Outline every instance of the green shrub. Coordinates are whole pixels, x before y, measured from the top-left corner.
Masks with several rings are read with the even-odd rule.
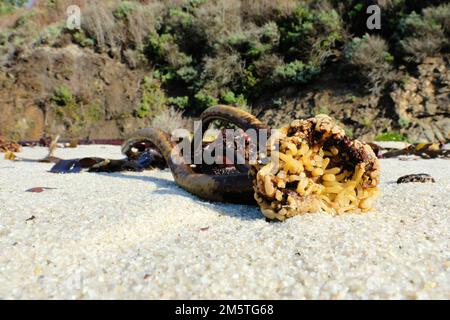
[[[44,29],[44,31],[40,34],[39,39],[39,43],[42,44],[51,45],[59,38],[61,34],[63,29],[61,25],[51,25]]]
[[[349,12],[348,14],[350,18],[353,18],[359,15],[361,15],[362,12],[365,7],[363,3],[358,3],[353,6],[353,7]]]
[[[277,25],[273,22],[269,22],[260,27],[252,25],[248,27],[245,31],[240,31],[232,34],[224,40],[225,44],[231,47],[238,52],[244,57],[248,59],[256,59],[265,53],[271,51],[278,46],[280,35]]]
[[[76,32],[73,35],[73,40],[74,42],[82,47],[92,47],[95,45],[95,41],[87,36],[83,30]]]
[[[279,44],[280,38],[280,33],[277,24],[274,22],[267,22],[267,23],[263,25],[259,32],[259,39],[261,43],[270,45],[272,47],[276,46]]]
[[[241,93],[245,88],[244,83],[247,79],[244,67],[244,63],[239,55],[235,52],[230,53],[222,52],[213,57],[209,57],[204,60],[203,71],[197,81],[195,90],[202,90],[202,88],[211,95],[215,97],[219,96],[220,92],[224,90],[231,89]]]
[[[313,16],[310,10],[304,7],[298,7],[293,13],[293,14],[280,23],[279,27],[280,31],[280,48],[288,60],[303,59],[307,59],[311,46],[309,35],[314,31]]]
[[[192,62],[192,58],[180,50],[175,38],[172,34],[165,33],[159,36],[157,33],[151,33],[148,38],[146,49],[145,48],[146,53],[150,59],[161,65],[166,65],[172,69],[176,69],[181,68],[188,65]]]
[[[33,11],[25,11],[25,12],[21,14],[14,24],[14,28],[16,29],[28,27],[36,27],[36,25],[33,19],[32,18],[36,16],[36,13]],[[35,30],[34,30],[32,31],[37,31]]]
[[[3,14],[10,14],[14,12],[18,7],[23,7],[27,2],[27,0],[0,0],[0,15]]]
[[[354,129],[350,127],[345,127],[344,129],[346,136],[350,137],[348,138],[353,138],[354,136]]]
[[[150,106],[146,104],[142,103],[140,103],[137,109],[134,110],[133,115],[138,118],[145,118],[149,115],[150,111]]]
[[[85,111],[86,119],[92,122],[96,122],[101,120],[102,118],[102,112],[100,107],[96,104],[90,104],[86,107]]]
[[[182,10],[184,9],[179,7],[169,8],[169,24],[172,28],[177,29],[182,29],[186,28],[192,24],[193,17],[191,13],[186,10]]]
[[[203,90],[202,90],[198,92],[197,92],[194,97],[196,102],[196,105],[199,110],[204,110],[214,105],[218,104],[218,99],[210,95],[210,94]]]
[[[325,2],[320,2],[316,7],[306,4],[301,4],[293,11],[291,15],[280,21],[279,26],[281,36],[280,39],[280,49],[284,54],[288,61],[297,60],[301,60],[307,63],[311,62],[320,67],[332,54],[332,50],[335,48],[338,41],[342,40],[344,31],[341,18],[335,9]]]
[[[236,95],[233,91],[229,90],[230,91],[227,91],[221,95],[221,98],[225,104],[237,106],[242,107],[246,107],[247,105],[247,101],[242,93],[236,96]]]
[[[174,106],[181,110],[186,110],[189,105],[189,97],[187,96],[179,96],[177,97],[172,97],[168,98],[168,104],[172,106]]]
[[[320,67],[336,48],[336,42],[342,39],[342,20],[334,8],[324,8],[324,1],[317,5],[311,2],[291,4],[277,0],[279,7],[267,1],[262,4],[247,3],[243,1],[222,2],[202,1],[189,1],[167,5],[156,28],[148,36],[145,48],[145,53],[148,59],[158,70],[158,76],[165,88],[182,86],[190,101],[200,110],[220,100],[232,104],[246,104],[257,97],[272,85],[280,86],[306,83],[319,73]],[[116,8],[115,17],[124,17],[131,9],[131,5],[125,5],[120,9]],[[252,14],[252,8],[257,10],[258,14]],[[266,17],[259,14],[267,11]]]
[[[352,103],[355,103],[357,101],[357,97],[356,96],[352,94],[348,94],[347,96],[347,100]]]
[[[123,1],[119,3],[119,4],[113,11],[113,16],[117,19],[123,19],[127,17],[130,13],[137,9],[137,7],[136,3],[129,1]]]
[[[198,77],[198,72],[194,67],[190,66],[184,66],[177,70],[176,73],[178,78],[183,81],[187,84],[193,84],[196,80]]]
[[[141,92],[141,101],[136,110],[135,108],[134,115],[135,117],[142,118],[153,116],[162,110],[163,110],[167,103],[167,98],[164,92],[161,88],[160,82],[152,77],[145,77],[143,80],[140,88]]]
[[[88,121],[88,114],[82,111],[79,106],[77,97],[75,96],[67,86],[61,85],[55,89],[50,99],[53,104],[54,110],[56,117],[65,127],[67,131],[69,136],[73,137],[77,137],[81,131],[86,125]]]
[[[314,20],[314,36],[311,36],[311,52],[308,59],[319,66],[323,65],[327,60],[331,56],[334,54],[334,49],[336,49],[339,42],[343,40],[344,29],[342,20],[337,11],[327,5],[323,7],[319,7]]]
[[[58,0],[45,0],[44,2],[45,6],[49,7],[53,9],[57,6],[58,2]]]
[[[294,85],[305,84],[311,80],[319,73],[319,69],[315,65],[311,64],[305,64],[300,61],[296,60],[292,62],[280,66],[275,69],[272,76],[272,81],[274,84],[289,85]]]
[[[217,23],[214,19],[214,12],[209,12],[203,17],[198,15],[199,9],[197,8],[203,4],[190,2],[188,4],[179,6],[169,6],[168,13],[164,18],[164,22],[160,34],[169,33],[176,38],[176,42],[183,52],[192,52],[203,53],[209,51],[208,41],[207,28],[213,29]]]
[[[426,57],[435,55],[449,42],[445,35],[443,27],[434,17],[433,11],[428,11],[427,15],[418,15],[415,11],[400,20],[398,24],[396,36],[398,40],[397,48],[401,55],[403,55],[405,60],[408,61],[421,62]]]
[[[388,132],[378,135],[379,136],[375,137],[375,141],[407,141],[407,138],[403,135],[399,133],[393,132]]]
[[[260,0],[256,1],[240,1],[239,11],[246,20],[251,21],[259,25],[269,20],[277,21],[283,18],[292,14],[292,13],[298,5],[300,1],[284,0]]]
[[[101,51],[110,48],[114,48],[119,43],[121,38],[123,38],[122,31],[116,21],[109,7],[101,5],[97,2],[91,1],[87,7],[83,11],[81,22],[81,27],[87,38],[93,39],[96,49]]]
[[[364,117],[363,119],[359,121],[360,124],[365,127],[369,127],[373,125],[373,119],[367,118],[369,117]]]
[[[75,98],[69,88],[63,85],[54,90],[54,92],[50,100],[60,106],[69,106],[75,103]]]
[[[7,45],[11,35],[11,32],[5,31],[1,32],[0,33],[0,46],[4,46]]]
[[[150,58],[155,58],[160,60],[164,60],[163,42],[168,41],[166,40],[172,39],[172,36],[168,34],[161,36],[159,35],[155,32],[149,34],[147,41],[146,51]]]
[[[257,95],[253,93],[258,93],[258,88],[254,89],[257,85],[259,80],[254,74],[252,71],[248,69],[244,69],[243,72],[243,77],[239,79],[240,81],[239,91],[241,91],[248,95],[252,95],[255,96]]]
[[[252,66],[254,71],[254,73],[257,77],[263,81],[267,78],[273,73],[275,69],[279,67],[283,64],[283,60],[282,59],[279,55],[275,54],[266,54],[261,56],[258,60],[254,62]]]
[[[147,63],[147,61],[145,55],[140,51],[139,50],[127,49],[122,52],[122,54],[123,62],[131,69],[135,69],[138,67],[144,67]]]
[[[327,105],[320,105],[317,109],[316,114],[326,114],[326,115],[330,114],[330,113],[329,109]]]
[[[424,19],[427,21],[433,21],[439,24],[445,33],[446,33],[447,38],[447,40],[450,35],[450,3],[446,3],[448,4],[443,4],[439,6],[433,7],[429,7],[424,9],[423,12]]]
[[[284,86],[307,84],[317,76],[323,67],[328,68],[328,63],[345,67],[343,74],[349,74],[363,84],[374,94],[380,94],[394,78],[395,68],[405,56],[415,58],[415,50],[422,57],[435,54],[443,48],[448,49],[448,38],[450,5],[430,6],[431,1],[415,3],[398,0],[380,2],[383,12],[383,29],[376,32],[379,36],[361,35],[361,22],[366,22],[365,3],[357,0],[339,0],[301,1],[273,0],[247,1],[242,0],[220,1],[195,0],[169,1],[115,1],[104,3],[91,1],[83,10],[82,31],[72,33],[73,41],[83,47],[90,47],[118,59],[132,69],[150,67],[155,70],[153,77],[142,82],[140,90],[142,98],[134,113],[139,117],[152,116],[168,104],[174,108],[195,113],[218,102],[237,105],[250,105],[270,90],[277,90]],[[0,39],[0,43],[26,45],[26,35],[13,33],[6,41]],[[46,43],[51,43],[53,31],[49,30],[49,36],[44,38]],[[170,98],[165,95],[174,92],[183,96]],[[19,18],[18,24],[25,24],[28,20]],[[438,38],[438,45],[428,45],[429,41],[435,42]],[[52,10],[56,9],[58,1],[53,1]],[[394,58],[389,51],[396,52],[396,60],[394,65]],[[396,75],[410,72],[409,68]],[[356,38],[351,38],[351,33],[358,34]]]
[[[0,3],[0,15],[6,14],[10,14],[14,12],[16,8],[15,7],[15,6],[5,3]]]

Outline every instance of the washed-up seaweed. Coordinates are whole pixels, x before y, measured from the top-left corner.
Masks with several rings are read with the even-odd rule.
[[[51,168],[50,172],[55,173],[78,173],[84,170],[90,172],[105,172],[110,173],[114,172],[129,171],[140,172],[146,169],[157,168],[164,169],[164,161],[161,156],[156,150],[148,149],[137,157],[136,159],[128,159],[114,160],[95,157],[87,157],[79,159],[71,159],[65,160],[61,159]]]
[[[16,153],[21,152],[22,148],[20,144],[16,142],[12,141],[6,141],[0,138],[0,152],[1,152],[5,153],[9,151],[9,152]]]
[[[394,158],[402,156],[415,156],[426,159],[441,158],[450,158],[450,150],[445,148],[443,143],[420,143],[418,144],[413,144],[403,149],[399,150],[392,150],[382,154],[381,157],[384,158]]]

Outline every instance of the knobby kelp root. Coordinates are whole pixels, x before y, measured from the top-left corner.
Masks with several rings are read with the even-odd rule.
[[[276,151],[274,142],[268,145],[268,154],[271,160],[264,165],[258,163],[252,167],[251,174],[255,176],[254,183],[255,199],[259,205],[263,214],[270,219],[284,220],[290,217],[311,212],[323,211],[333,215],[353,211],[366,212],[372,209],[374,200],[379,192],[377,186],[379,182],[379,166],[378,161],[370,146],[357,140],[352,140],[345,136],[345,132],[335,124],[331,118],[325,115],[319,115],[314,118],[303,120],[295,120],[288,126],[281,128],[277,139],[279,147]]]

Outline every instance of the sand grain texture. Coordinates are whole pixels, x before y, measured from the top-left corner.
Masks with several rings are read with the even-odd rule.
[[[47,173],[52,165],[7,161],[2,158],[0,162],[0,298],[87,299],[129,298],[134,299],[185,298],[309,299],[314,298],[333,299],[363,298],[450,299],[450,160],[400,161],[396,159],[382,160],[381,198],[376,202],[376,211],[363,216],[354,214],[332,217],[321,213],[295,217],[283,223],[266,223],[257,207],[206,202],[198,199],[176,186],[169,171],[105,174],[86,173],[62,175]],[[59,157],[99,156],[121,158],[119,146],[82,146],[76,149],[64,149],[56,151]],[[428,173],[436,178],[436,184],[396,184],[397,177],[412,173]],[[19,156],[38,158],[46,154],[45,148],[26,148]],[[57,188],[38,193],[24,192],[33,187]]]

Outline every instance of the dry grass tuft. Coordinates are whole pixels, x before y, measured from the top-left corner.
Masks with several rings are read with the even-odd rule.
[[[377,94],[384,89],[387,83],[391,80],[392,62],[393,58],[388,51],[388,45],[384,39],[378,36],[366,35],[361,38],[354,38],[346,47],[344,51],[345,58],[348,64],[354,68],[356,72],[363,80],[371,92]]]
[[[158,128],[170,133],[177,129],[185,129],[191,132],[193,127],[193,120],[190,118],[183,117],[182,112],[176,110],[172,108],[166,108],[158,114],[153,118],[151,123],[151,127]]]

